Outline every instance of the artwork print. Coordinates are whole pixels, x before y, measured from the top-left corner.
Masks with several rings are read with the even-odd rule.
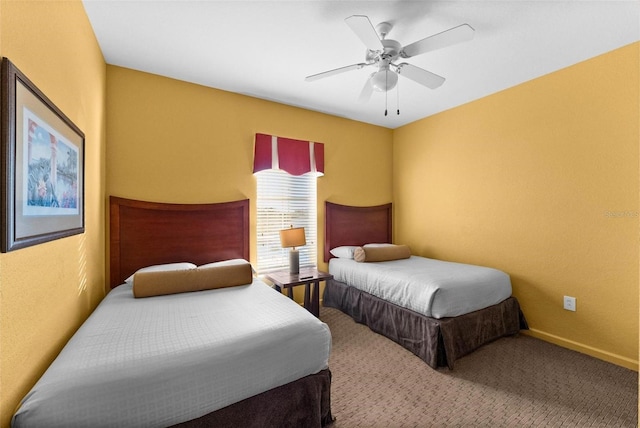
[[[78,148],[55,131],[55,130],[25,107],[23,116],[24,120],[24,130],[23,135],[27,136],[25,160],[26,164],[23,168],[25,188],[23,215],[27,216],[50,215],[71,215],[78,214],[79,201],[78,199],[79,161]]]

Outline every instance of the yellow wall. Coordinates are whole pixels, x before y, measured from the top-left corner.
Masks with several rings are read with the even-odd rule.
[[[318,238],[324,237],[324,201],[365,205],[386,203],[392,199],[392,131],[388,129],[167,78],[114,66],[107,66],[107,120],[108,126],[107,171],[107,194],[116,196],[161,202],[194,203],[225,201],[247,198],[251,199],[251,256],[254,263],[256,254],[255,215],[256,180],[252,173],[255,132],[325,143],[325,176],[318,178]],[[318,252],[321,259],[323,246],[319,245]]]
[[[639,154],[639,47],[636,43],[465,105],[399,128],[394,132],[393,181],[396,242],[407,243],[419,255],[497,267],[511,274],[515,296],[519,299],[534,336],[637,370],[638,366]],[[562,310],[563,295],[577,297],[577,312]]]
[[[105,220],[104,169],[106,67],[83,7],[80,1],[14,1],[0,0],[0,55],[8,58],[39,87],[85,134],[85,233],[0,255],[0,426],[6,427],[15,408],[72,334],[104,296],[104,224]]]

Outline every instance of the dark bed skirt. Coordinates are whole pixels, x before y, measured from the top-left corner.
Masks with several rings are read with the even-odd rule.
[[[485,344],[504,336],[517,334],[522,329],[529,329],[516,297],[511,297],[496,305],[457,317],[437,319],[425,316],[381,299],[370,294],[335,280],[328,280],[326,284],[323,297],[323,306],[335,308],[352,317],[355,321],[366,325],[372,330],[396,342],[416,355],[433,368],[447,366],[452,370],[455,361]]]
[[[316,374],[310,375],[295,381],[246,399],[196,419],[175,425],[173,427],[188,428],[223,427],[234,428],[241,427],[245,428],[280,427],[323,427],[329,425],[333,422],[330,399],[331,374],[329,369],[325,369]]]

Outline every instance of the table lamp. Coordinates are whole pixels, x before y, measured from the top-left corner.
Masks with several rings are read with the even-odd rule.
[[[292,274],[299,274],[299,252],[295,247],[306,245],[306,241],[304,227],[292,228],[280,230],[280,237],[282,248],[291,248],[289,255],[289,272]]]

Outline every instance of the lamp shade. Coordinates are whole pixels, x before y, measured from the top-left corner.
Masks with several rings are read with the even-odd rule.
[[[283,248],[296,247],[306,245],[306,241],[304,229],[303,227],[293,228],[280,230],[280,236],[281,244]]]

